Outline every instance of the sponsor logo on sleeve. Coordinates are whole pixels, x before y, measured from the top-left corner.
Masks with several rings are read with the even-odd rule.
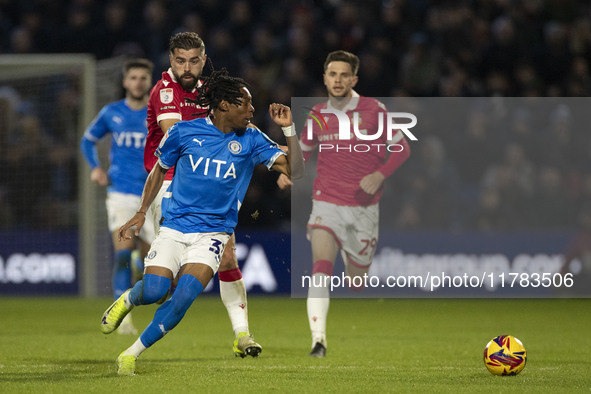
[[[160,89],[160,99],[163,104],[168,104],[172,102],[173,100],[173,89],[171,88]]]

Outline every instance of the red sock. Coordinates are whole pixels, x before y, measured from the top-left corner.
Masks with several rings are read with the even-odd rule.
[[[321,273],[331,276],[333,272],[334,265],[331,261],[327,260],[319,260],[315,262],[314,261],[312,274]]]
[[[236,268],[224,271],[218,271],[218,277],[220,281],[228,282],[232,282],[238,280],[242,278],[242,275],[240,270],[238,267]]]

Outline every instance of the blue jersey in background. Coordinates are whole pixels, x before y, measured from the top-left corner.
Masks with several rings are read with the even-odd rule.
[[[159,158],[159,164],[166,169],[176,165],[175,175],[169,189],[171,195],[167,204],[163,204],[163,226],[185,233],[208,232],[222,232],[233,233],[238,219],[238,213],[251,179],[254,168],[257,164],[264,164],[270,169],[277,157],[285,153],[259,129],[247,128],[241,135],[234,132],[225,134],[212,124],[210,117],[178,122],[168,130],[155,153]]]
[[[81,149],[86,159],[90,165],[91,169],[100,165],[95,144],[107,134],[111,132],[110,166],[108,171],[109,181],[108,192],[118,192],[138,195],[142,194],[144,184],[148,174],[144,167],[143,155],[147,132],[147,106],[139,110],[134,110],[128,107],[124,99],[106,105],[99,113],[86,130],[81,143]]]

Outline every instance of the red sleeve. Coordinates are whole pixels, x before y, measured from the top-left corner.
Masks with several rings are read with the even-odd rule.
[[[182,109],[181,104],[184,100],[182,93],[178,88],[177,84],[169,84],[167,88],[161,84],[159,84],[152,90],[149,101],[149,106],[153,107],[153,113],[156,123],[164,119],[175,119],[182,120]]]
[[[157,162],[157,158],[154,153],[158,146],[163,136],[162,130],[158,127],[158,129],[155,129],[149,132],[146,139],[146,143],[144,151],[144,165],[147,172],[149,173]]]
[[[402,139],[395,143],[401,146],[402,150],[398,152],[391,152],[388,157],[388,158],[378,171],[380,171],[386,178],[393,174],[410,156],[410,147],[407,141],[402,136]],[[401,133],[400,131],[397,133]]]
[[[150,172],[158,160],[153,154],[159,145],[164,133],[161,129],[158,122],[163,118],[176,119],[182,120],[181,104],[182,94],[178,90],[177,84],[167,81],[166,86],[161,79],[156,84],[151,91],[149,99],[147,120],[148,126],[148,134],[144,151],[144,165],[147,172]]]

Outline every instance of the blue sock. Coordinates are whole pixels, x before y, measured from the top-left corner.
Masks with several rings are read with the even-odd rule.
[[[114,256],[114,263],[112,283],[114,296],[114,299],[117,299],[124,292],[131,287],[131,271],[130,267],[131,255],[131,250],[121,250],[116,252]]]
[[[137,282],[132,289],[129,296],[131,303],[136,306],[152,304],[156,302],[166,295],[171,285],[171,281],[169,278],[153,274],[145,274],[142,280]]]
[[[199,280],[193,276],[186,274],[179,279],[174,295],[167,301],[158,308],[152,321],[140,336],[140,340],[145,347],[149,347],[159,340],[179,323],[194,300],[203,290],[203,286]]]
[[[137,271],[139,272],[143,272],[144,270],[144,262],[142,258],[140,256],[138,251],[137,258],[131,263],[134,264]]]

